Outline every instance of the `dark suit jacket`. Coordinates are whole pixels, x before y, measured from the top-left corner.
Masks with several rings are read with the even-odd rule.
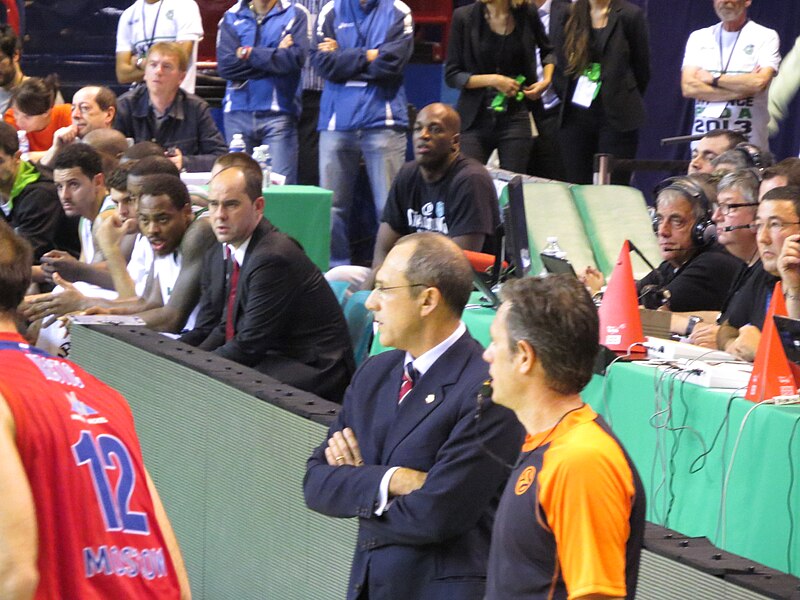
[[[372,357],[360,367],[347,391],[342,409],[328,435],[347,427],[354,429],[366,466],[329,467],[324,456],[325,442],[310,457],[303,489],[309,508],[333,517],[359,517],[358,541],[352,565],[347,599],[355,599],[367,584],[370,600],[408,599],[421,600],[479,600],[483,597],[490,537],[497,501],[509,471],[482,450],[479,440],[509,464],[518,456],[524,432],[511,411],[488,402],[478,423],[475,419],[477,391],[487,376],[487,366],[481,359],[483,348],[467,333],[442,355],[398,406],[398,398],[405,352],[395,350]],[[381,479],[391,466],[401,466],[428,472],[424,487],[408,495],[396,497],[383,515],[374,515]]]
[[[180,337],[182,341],[256,369],[283,382],[339,402],[354,370],[354,362],[348,329],[340,306],[324,277],[295,241],[279,231],[265,218],[254,231],[241,267],[234,311],[235,337],[228,342],[224,341],[228,292],[226,263],[221,245],[216,243],[204,256],[201,300],[195,328]]]
[[[650,78],[650,56],[648,27],[644,12],[638,7],[625,0],[611,0],[607,26],[609,30],[601,59],[601,82],[600,99],[608,121],[612,128],[619,131],[629,131],[639,128],[645,121],[645,111],[643,97]],[[562,107],[571,100],[578,79],[565,74],[567,63],[564,50],[565,36],[564,30],[572,4],[554,4],[551,11],[550,36],[557,53],[557,58],[554,85],[557,93],[564,101]]]
[[[462,90],[456,106],[462,121],[462,131],[468,130],[475,120],[480,110],[486,110],[486,88],[468,89],[464,88],[471,75],[495,73],[495,62],[493,56],[486,56],[481,53],[481,33],[490,31],[483,15],[483,4],[477,1],[471,5],[458,8],[454,11],[450,31],[445,69],[445,80],[448,86]],[[539,48],[543,62],[547,64],[554,62],[552,47],[534,5],[526,4],[521,8],[513,10],[516,27],[522,27],[522,38],[525,51],[525,68],[526,86],[538,81],[537,73],[536,48]]]

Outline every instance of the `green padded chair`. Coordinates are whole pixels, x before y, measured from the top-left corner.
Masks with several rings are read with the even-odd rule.
[[[353,348],[356,366],[359,366],[368,355],[373,334],[373,314],[365,306],[366,299],[370,295],[371,291],[367,290],[362,290],[353,293],[344,305],[344,313],[347,323]]]
[[[654,265],[658,265],[661,261],[656,237],[653,232],[651,219],[644,197],[638,189],[626,186],[610,185],[573,185],[571,190],[577,209],[580,214],[599,269],[607,277],[611,274],[625,239],[631,240],[636,246]],[[634,276],[638,279],[650,272],[650,268],[633,252],[631,256]]]
[[[596,266],[592,248],[583,226],[583,222],[579,213],[575,206],[568,184],[556,182],[543,183],[535,182],[522,183],[522,189],[531,257],[531,275],[538,275],[543,269],[539,253],[547,244],[547,237],[557,236],[559,245],[578,274],[588,266]]]

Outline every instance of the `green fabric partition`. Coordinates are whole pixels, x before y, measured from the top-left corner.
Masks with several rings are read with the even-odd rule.
[[[330,259],[330,216],[332,201],[332,192],[315,186],[287,185],[283,186],[272,186],[264,189],[265,204],[264,215],[280,230],[296,239],[301,244],[312,261],[324,272],[328,270]]]
[[[607,419],[633,459],[644,483],[648,501],[647,520],[670,528],[689,536],[706,536],[716,546],[779,570],[800,576],[800,489],[800,431],[800,407],[779,407],[751,403],[727,390],[709,389],[683,382],[685,374],[665,375],[651,366],[614,364],[605,378],[596,376],[584,391],[583,397]],[[721,509],[724,483],[743,418],[755,406],[744,426],[728,481],[725,509]]]
[[[301,600],[345,597],[350,562],[355,544],[356,520],[327,518],[306,509],[301,491],[306,459],[326,435],[326,427],[250,395],[213,378],[86,327],[73,326],[71,359],[123,393],[132,407],[147,467],[152,475],[179,540],[196,600]]]
[[[615,185],[575,185],[570,188],[576,206],[580,214],[599,269],[608,277],[613,270],[624,241],[629,238],[654,266],[661,262],[656,236],[653,234],[652,223],[645,200],[640,191],[632,187]],[[631,257],[635,278],[641,278],[651,270],[638,255],[632,252]]]
[[[582,219],[576,207],[567,184],[561,183],[543,183],[529,182],[523,184],[525,210],[531,257],[531,274],[537,274],[544,269],[538,254],[547,245],[547,237],[556,236],[561,249],[566,252],[566,257],[573,266],[576,272],[580,272],[588,266],[596,266],[595,260],[589,240],[584,229]]]

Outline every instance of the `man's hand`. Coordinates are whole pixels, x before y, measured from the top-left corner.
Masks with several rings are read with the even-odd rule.
[[[183,157],[182,151],[176,147],[171,147],[164,155],[178,168],[179,172],[183,167],[182,163],[183,161],[182,157]]]
[[[605,284],[605,280],[603,274],[599,270],[592,266],[587,266],[584,271],[578,274],[578,279],[590,292],[593,295],[600,291]]]
[[[127,234],[133,234],[138,228],[138,224],[136,219],[132,218],[122,221],[117,213],[113,213],[106,217],[99,226],[95,234],[97,242],[105,256],[109,256],[114,247],[119,247],[122,240]]]
[[[335,432],[328,441],[328,448],[325,449],[326,460],[330,466],[339,466],[348,465],[357,467],[365,465],[364,463],[357,440],[351,428],[346,428],[339,432]]]
[[[321,52],[332,52],[338,49],[338,43],[336,39],[326,37],[323,41],[318,44],[318,50]]]
[[[378,58],[379,54],[379,50],[377,49],[370,49],[366,51],[366,57],[367,61],[371,63],[372,62]]]
[[[717,349],[717,333],[719,329],[718,325],[710,323],[701,323],[696,324],[688,339],[692,344],[706,348],[713,349]]]
[[[725,350],[729,353],[744,361],[753,362],[761,339],[761,333],[759,329],[752,325],[745,325],[739,329],[739,335],[730,343],[726,346]]]
[[[55,151],[57,151],[75,140],[78,134],[77,126],[73,124],[56,130],[53,136],[53,147]]]
[[[294,44],[292,34],[288,34],[282,38],[278,46],[278,49],[284,49],[292,47]]]
[[[783,292],[789,294],[800,295],[800,235],[795,234],[787,237],[784,242],[778,261],[778,268],[782,281]]]
[[[406,495],[421,488],[425,482],[428,473],[408,468],[400,467],[393,474],[389,482],[389,487],[388,492],[390,497],[401,496]]]
[[[27,297],[21,306],[22,313],[28,320],[33,321],[44,319],[42,326],[47,327],[58,318],[67,314],[84,310],[88,305],[88,299],[82,294],[70,283],[61,278],[56,272],[53,276],[53,282],[63,287],[63,292],[55,294],[43,294]]]
[[[54,282],[53,276],[56,272],[64,279],[68,281],[74,281],[79,279],[78,272],[78,267],[83,265],[74,257],[68,253],[60,250],[53,250],[43,255],[40,261],[45,278],[49,282]]]

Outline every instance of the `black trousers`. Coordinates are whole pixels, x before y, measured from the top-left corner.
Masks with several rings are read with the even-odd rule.
[[[538,136],[533,139],[528,166],[527,174],[547,179],[564,180],[566,176],[561,152],[559,134],[560,112],[562,106],[556,106],[548,110],[539,110],[532,113],[534,117],[538,131]]]
[[[635,158],[638,145],[639,134],[638,129],[627,131],[617,131],[608,124],[600,101],[595,101],[589,109],[579,107],[569,102],[565,106],[559,137],[565,169],[566,181],[578,184],[591,184],[593,177],[593,156],[598,153],[608,153],[617,158]],[[616,171],[611,178],[611,183],[622,185],[629,185],[631,173],[627,171]]]
[[[517,173],[526,173],[530,153],[532,136],[531,136],[530,113],[520,105],[516,110],[511,109],[503,114],[482,110],[470,128],[461,132],[461,153],[475,159],[485,164],[494,149],[498,149],[500,167]]]
[[[302,110],[298,125],[298,184],[319,186],[319,133],[317,129],[320,109],[321,90],[303,90],[301,98]]]

